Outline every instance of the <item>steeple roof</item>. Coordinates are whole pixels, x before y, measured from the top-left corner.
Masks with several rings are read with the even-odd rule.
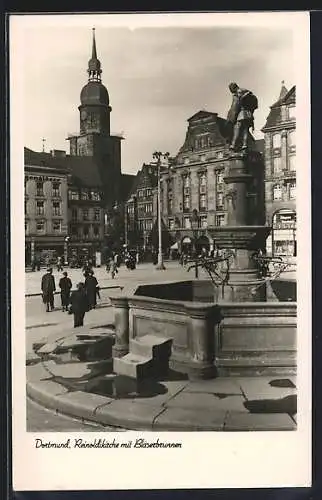
[[[97,57],[96,42],[95,35],[95,28],[93,28],[92,31],[92,56],[90,60],[88,62],[88,69],[87,71],[89,75],[89,81],[101,81],[101,75],[102,71],[101,68],[101,64],[98,58]]]

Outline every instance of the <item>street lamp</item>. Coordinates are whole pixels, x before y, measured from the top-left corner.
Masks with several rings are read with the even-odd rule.
[[[158,177],[158,262],[156,268],[158,270],[166,270],[163,262],[162,247],[162,236],[161,213],[161,167],[162,157],[166,161],[168,160],[169,154],[168,152],[164,153],[158,151],[153,154],[153,159],[157,160],[158,173],[157,171]]]
[[[68,244],[70,240],[70,237],[68,236],[66,236],[64,240],[65,244],[64,245],[64,257],[65,265],[68,265]]]

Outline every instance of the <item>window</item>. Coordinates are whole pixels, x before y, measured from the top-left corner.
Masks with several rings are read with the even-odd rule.
[[[296,197],[296,184],[297,183],[293,182],[289,184],[289,193],[290,199],[295,199]]]
[[[146,229],[150,231],[152,230],[152,220],[146,220]]]
[[[295,130],[288,132],[288,145],[289,147],[294,146],[295,146],[295,138],[296,140],[295,134]]]
[[[52,196],[55,197],[59,197],[60,195],[60,182],[53,182],[52,187]]]
[[[25,215],[28,215],[28,204],[26,199],[24,202],[24,209]]]
[[[42,201],[37,201],[36,206],[36,215],[44,215],[44,202]]]
[[[148,213],[152,213],[152,203],[147,203],[146,206],[146,212]]]
[[[188,175],[187,174],[184,178],[184,188],[189,188],[190,186],[190,179]]]
[[[185,217],[184,220],[184,228],[189,229],[191,228],[191,222],[190,217]]]
[[[173,201],[172,197],[168,199],[168,210],[169,214],[172,214],[173,210]]]
[[[170,219],[169,222],[169,229],[172,230],[175,228],[175,224],[173,219]]]
[[[199,180],[199,189],[202,193],[206,192],[207,180],[206,174],[201,174]]]
[[[88,221],[89,219],[89,210],[87,209],[83,209],[83,219],[84,221]]]
[[[296,106],[290,106],[289,109],[289,116],[290,120],[294,120],[295,118],[295,121],[297,117],[297,113]]]
[[[25,221],[25,234],[28,235],[29,231],[29,225],[28,221]]]
[[[61,214],[61,206],[60,202],[53,202],[53,215],[56,216],[60,216]]]
[[[146,191],[146,196],[151,196],[152,192],[152,191],[149,187]]]
[[[273,134],[272,138],[273,148],[280,148],[281,146],[281,135],[277,133],[275,134]]]
[[[81,199],[84,200],[88,200],[89,198],[88,192],[86,190],[82,190],[81,193]]]
[[[213,144],[212,138],[209,136],[208,137],[208,142],[207,140],[208,144],[208,147],[211,147]]]
[[[72,200],[79,200],[79,195],[78,191],[74,190],[69,190],[69,199]]]
[[[206,210],[207,206],[206,194],[200,194],[199,197],[199,206],[200,210]]]
[[[144,194],[143,190],[139,190],[138,193],[138,197],[143,197],[144,195]]]
[[[83,229],[83,235],[84,239],[88,239],[89,237],[89,228],[88,226],[84,226]]]
[[[216,205],[217,209],[222,209],[224,204],[224,197],[223,193],[219,192],[221,193],[217,193],[216,201]]]
[[[52,224],[53,232],[58,233],[62,232],[61,231],[61,221],[59,220],[53,220]]]
[[[202,228],[206,228],[208,224],[207,217],[208,216],[200,216],[200,225]]]
[[[43,221],[37,221],[36,225],[36,229],[37,233],[44,233],[45,229],[45,222]]]
[[[296,170],[296,157],[294,154],[289,156],[289,169],[291,172],[295,172]]]
[[[94,209],[94,220],[96,221],[100,221],[100,209]]]
[[[274,157],[273,160],[273,170],[274,174],[279,174],[281,171],[281,158],[279,157]]]
[[[221,172],[216,174],[216,184],[217,190],[221,190],[223,189],[224,177],[223,173]]]
[[[276,200],[281,200],[282,198],[282,187],[279,185],[275,185],[273,189],[273,199]]]
[[[75,221],[73,222],[77,221],[78,217],[78,212],[76,208],[73,208],[72,211],[72,221]]]
[[[185,194],[184,197],[184,208],[185,210],[189,210],[190,208],[190,194]]]
[[[99,193],[95,191],[91,191],[91,199],[94,201],[100,201],[100,195]]]
[[[93,233],[95,238],[98,238],[100,234],[99,227],[98,225],[94,225],[93,229]]]
[[[215,225],[218,226],[223,226],[225,223],[225,215],[223,214],[219,214],[221,215],[216,215],[215,220]]]
[[[38,181],[37,183],[36,181],[36,196],[44,196],[44,195],[43,187],[44,185],[42,181]]]
[[[134,205],[132,204],[130,205],[128,205],[128,214],[130,215],[134,215]]]
[[[72,236],[78,236],[78,229],[76,225],[71,225],[71,232]]]

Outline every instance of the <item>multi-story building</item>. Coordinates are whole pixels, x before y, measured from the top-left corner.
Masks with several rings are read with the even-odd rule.
[[[50,200],[47,187],[44,191],[44,208],[52,204],[48,218],[52,215],[55,232],[50,234],[60,236],[49,241],[52,254],[59,242],[65,240],[65,254],[67,245],[69,256],[86,257],[94,258],[97,251],[105,251],[110,246],[116,247],[124,243],[124,203],[127,198],[134,176],[121,173],[121,136],[110,134],[110,117],[111,109],[108,92],[101,80],[101,64],[97,56],[95,35],[93,30],[92,56],[88,63],[88,83],[81,89],[79,110],[80,120],[80,132],[76,134],[69,134],[70,154],[60,151],[52,154],[32,152],[26,148],[27,154],[32,155],[32,161],[25,155],[25,171],[29,171],[31,166],[53,168],[56,176],[65,174],[64,194],[66,201],[64,207],[64,222],[58,215],[58,199]],[[35,225],[28,220],[28,214],[26,211],[26,226],[29,232],[35,230]],[[46,231],[54,231],[49,222],[44,224]],[[58,220],[62,220],[61,225],[61,233],[58,232]],[[42,201],[39,198],[39,208]],[[35,245],[30,238],[30,244]],[[61,214],[63,209],[61,204]]]
[[[130,196],[126,204],[126,242],[129,247],[138,247],[145,251],[151,251],[153,243],[152,238],[152,231],[155,225],[157,217],[157,194],[156,190],[158,179],[158,170],[156,164],[144,164],[138,172],[130,192]]]
[[[288,91],[282,82],[282,87],[278,100],[271,107],[265,125],[262,129],[265,139],[265,189],[266,223],[272,227],[272,231],[267,240],[267,252],[276,255],[296,256],[296,141],[295,137],[296,123],[296,90],[295,85]]]
[[[162,189],[162,217],[179,251],[191,252],[193,250],[199,251],[203,247],[211,251],[215,245],[215,227],[227,224],[226,185],[224,181],[226,165],[230,154],[226,142],[224,129],[226,121],[215,113],[202,110],[188,119],[188,127],[184,143],[177,155],[173,160],[168,170],[161,173]],[[263,206],[264,192],[261,188],[264,171],[264,167],[261,153],[257,149],[255,140],[250,136],[249,141],[251,164],[255,178],[254,185],[248,187],[248,210],[250,223],[264,224],[264,212],[259,207]]]
[[[28,265],[36,258],[44,260],[48,258],[52,258],[53,254],[64,255],[65,239],[68,233],[67,187],[69,171],[60,163],[57,150],[50,153],[36,153],[26,147],[24,151],[25,172],[25,258]]]

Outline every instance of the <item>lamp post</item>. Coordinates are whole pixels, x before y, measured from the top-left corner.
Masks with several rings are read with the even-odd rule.
[[[68,265],[68,245],[70,238],[68,235],[66,238],[65,236],[64,243],[64,261],[65,265]]]
[[[158,270],[166,270],[163,262],[162,247],[162,241],[161,206],[161,161],[162,157],[166,162],[169,156],[169,153],[163,153],[158,151],[153,154],[153,159],[157,160],[158,173],[157,171],[158,177],[158,262],[156,268]]]

